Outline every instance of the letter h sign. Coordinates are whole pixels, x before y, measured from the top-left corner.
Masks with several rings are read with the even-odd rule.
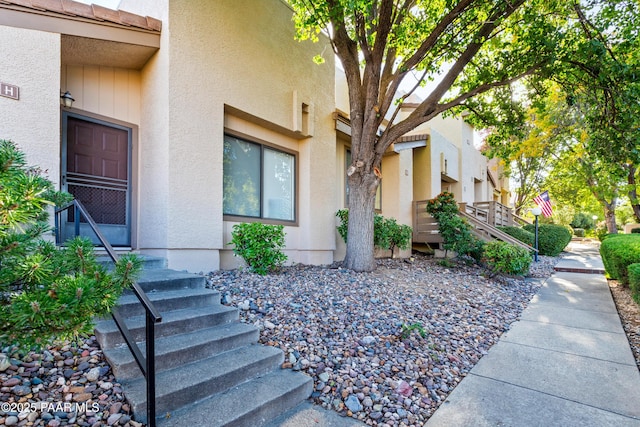
[[[0,96],[9,98],[17,100],[19,100],[19,87],[17,86],[4,83],[0,82]]]

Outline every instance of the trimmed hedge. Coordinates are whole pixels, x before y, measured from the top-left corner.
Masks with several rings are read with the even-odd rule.
[[[498,229],[515,238],[524,243],[529,245],[533,247],[534,245],[535,236],[534,233],[528,231],[520,227],[510,226],[499,226]]]
[[[640,263],[635,263],[628,266],[627,272],[628,270],[629,283],[633,298],[640,305]]]
[[[624,286],[629,286],[629,281],[628,268],[631,264],[640,263],[640,235],[634,234],[620,234],[614,237],[610,236],[603,241],[600,248],[600,252],[605,269],[610,278],[616,279]]]
[[[565,226],[554,224],[539,224],[538,237],[538,243],[539,255],[558,256],[570,242],[573,234]],[[522,227],[526,230],[532,233],[535,233],[535,227],[533,224],[529,224]]]
[[[640,227],[636,227],[638,228],[633,228],[631,231],[632,234],[640,234]]]

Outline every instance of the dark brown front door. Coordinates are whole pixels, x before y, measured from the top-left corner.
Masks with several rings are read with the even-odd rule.
[[[66,113],[65,119],[66,137],[63,142],[63,186],[81,202],[99,226],[101,231],[113,246],[130,246],[130,164],[131,130],[123,127]]]

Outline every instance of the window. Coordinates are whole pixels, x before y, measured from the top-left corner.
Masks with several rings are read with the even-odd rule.
[[[382,211],[382,201],[381,197],[382,183],[379,183],[376,192],[374,209],[377,211]],[[345,170],[348,170],[352,162],[351,150],[347,148],[345,158],[346,162],[345,166]],[[348,209],[349,201],[349,191],[348,176],[345,179],[345,205]]]
[[[291,154],[256,143],[247,141],[230,135],[224,135],[223,171],[223,214],[228,215],[288,221],[295,221],[295,156]]]

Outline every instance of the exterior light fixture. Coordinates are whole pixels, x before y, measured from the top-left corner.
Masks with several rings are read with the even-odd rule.
[[[534,261],[538,263],[538,248],[539,244],[538,235],[539,237],[538,228],[538,218],[540,214],[541,216],[542,210],[540,207],[535,207],[531,209],[531,214],[533,214],[535,218],[535,238],[534,243],[535,241],[534,249],[535,247],[534,257]]]
[[[69,108],[71,108],[73,103],[75,100],[71,95],[69,91],[65,91],[60,97],[61,99],[61,103],[64,107]]]

